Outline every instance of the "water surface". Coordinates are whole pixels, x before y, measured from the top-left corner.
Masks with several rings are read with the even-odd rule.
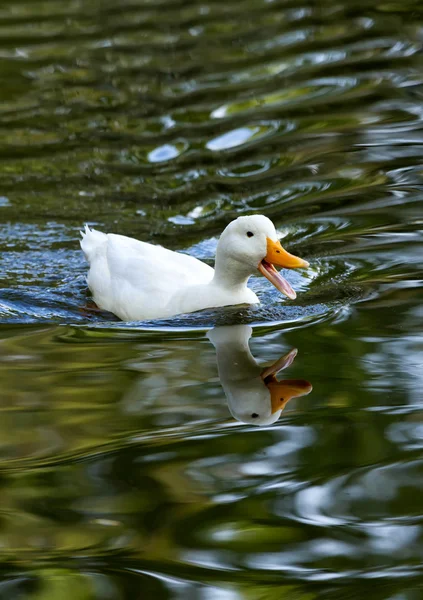
[[[259,0],[161,1],[4,0],[0,8],[0,359],[0,505],[0,599],[21,600],[146,598],[220,600],[363,598],[413,600],[421,596],[423,549],[422,301],[423,145],[422,130],[423,14],[420,2],[333,0],[300,2]],[[295,303],[284,299],[261,277],[251,279],[262,305],[196,313],[164,321],[123,324],[109,314],[89,310],[85,263],[77,241],[83,223],[187,252],[212,264],[219,231],[235,216],[260,212],[272,218],[288,250],[310,261],[310,269],[286,274],[299,294]],[[261,369],[297,347],[295,362],[278,377],[309,380],[314,391],[290,401],[275,424],[261,427],[235,419],[218,373],[216,351],[207,332],[231,325],[253,326],[249,350]]]

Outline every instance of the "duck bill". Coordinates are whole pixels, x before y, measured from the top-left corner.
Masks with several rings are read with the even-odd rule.
[[[273,375],[265,383],[269,390],[271,397],[271,410],[273,414],[284,409],[286,405],[291,399],[303,396],[308,394],[313,390],[311,383],[305,380],[297,380],[295,379],[278,381]]]
[[[295,347],[286,354],[280,358],[274,363],[268,367],[264,368],[260,376],[265,380],[270,376],[275,375],[280,371],[289,367],[293,362],[297,355],[298,351]]]
[[[286,279],[280,275],[273,265],[266,261],[264,258],[258,265],[258,270],[282,293],[292,300],[296,299],[296,293]]]
[[[286,279],[282,277],[276,269],[274,265],[286,268],[304,268],[309,266],[308,262],[287,252],[281,245],[279,241],[274,241],[267,237],[267,253],[265,258],[258,264],[258,269],[281,293],[285,294],[289,299],[296,299],[296,293]]]

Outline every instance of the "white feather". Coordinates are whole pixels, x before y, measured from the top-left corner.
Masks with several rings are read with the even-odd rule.
[[[85,226],[80,244],[89,265],[87,281],[95,302],[101,308],[112,312],[123,320],[138,320],[162,318],[213,307],[229,305],[259,303],[258,297],[247,287],[248,277],[257,271],[257,266],[266,254],[266,238],[277,240],[276,232],[273,224],[266,216],[257,215],[240,217],[228,225],[220,238],[217,249],[215,269],[193,257],[121,235],[103,233]],[[254,236],[248,237],[246,231],[254,232]]]

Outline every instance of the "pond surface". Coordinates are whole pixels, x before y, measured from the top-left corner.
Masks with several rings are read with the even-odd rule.
[[[192,0],[3,0],[0,9],[0,386],[0,598],[10,600],[118,600],[129,599],[210,600],[351,599],[418,600],[423,586],[423,336],[422,332],[423,116],[423,9],[420,1],[333,0]],[[288,250],[310,261],[309,270],[287,274],[299,297],[293,302],[282,298],[263,277],[251,280],[262,305],[210,311],[157,322],[121,323],[110,314],[90,311],[84,260],[77,240],[84,223],[193,254],[212,264],[218,234],[237,214],[264,213],[273,220]],[[273,424],[260,372],[291,351],[288,367],[278,377],[291,399]],[[246,396],[257,385],[256,401]]]

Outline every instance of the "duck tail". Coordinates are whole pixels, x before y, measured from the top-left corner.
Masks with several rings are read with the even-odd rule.
[[[107,236],[105,233],[92,229],[86,224],[83,230],[80,231],[81,236],[80,245],[83,251],[88,262],[90,262],[94,255],[103,244],[107,241]]]

